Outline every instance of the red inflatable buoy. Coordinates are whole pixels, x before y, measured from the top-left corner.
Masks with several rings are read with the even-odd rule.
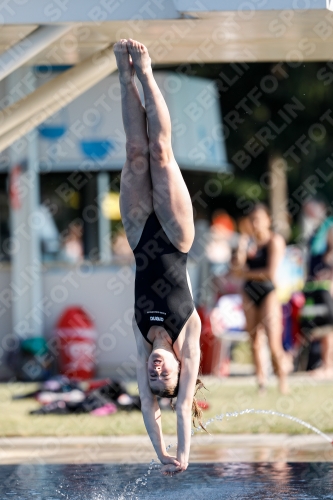
[[[92,320],[86,312],[79,306],[67,308],[60,318],[57,324],[56,331],[59,349],[59,371],[71,379],[81,380],[85,380],[93,378],[95,373],[96,330]]]

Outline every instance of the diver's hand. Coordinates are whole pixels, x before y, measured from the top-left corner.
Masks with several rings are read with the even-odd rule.
[[[183,464],[178,462],[179,465],[171,464],[165,465],[161,468],[161,472],[163,475],[170,476],[184,472],[187,468],[188,467],[188,463],[183,463]]]
[[[176,457],[167,455],[164,455],[160,460],[163,465],[161,468],[161,474],[168,476],[171,476],[182,471],[181,470],[180,464]]]
[[[176,457],[175,456],[171,456],[167,454],[164,454],[160,459],[161,463],[164,465],[170,465],[179,466],[180,464]]]
[[[188,465],[188,462],[183,462],[180,460],[179,459],[180,464],[179,468],[180,466],[180,468],[179,472],[183,472],[187,469]]]
[[[164,465],[161,469],[161,474],[165,475],[166,476],[172,476],[178,473],[184,472],[183,471],[180,465],[172,464],[166,464],[168,465]]]

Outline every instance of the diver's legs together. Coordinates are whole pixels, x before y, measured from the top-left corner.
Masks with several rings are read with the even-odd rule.
[[[138,90],[134,81],[134,69],[130,62],[127,46],[127,40],[121,40],[114,45],[114,51],[119,71],[119,78],[121,86],[121,98],[123,122],[126,136],[126,161],[121,174],[120,204],[122,219],[130,246],[134,249],[140,238],[146,220],[152,209],[152,186],[149,165],[149,158],[146,113],[139,96]]]
[[[114,49],[117,60],[122,91],[122,108],[127,147],[127,159],[122,173],[121,184],[121,211],[124,225],[131,247],[135,247],[139,240],[146,220],[150,212],[154,209],[164,230],[173,244],[180,250],[186,252],[191,248],[194,235],[193,212],[191,200],[187,188],[173,154],[171,143],[171,123],[168,109],[161,92],[153,76],[150,58],[146,47],[140,43],[133,40],[123,40],[114,45]],[[145,110],[142,106],[133,78],[129,55],[138,78],[142,85],[145,102]]]

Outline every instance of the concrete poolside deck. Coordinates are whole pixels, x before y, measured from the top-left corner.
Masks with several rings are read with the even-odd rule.
[[[134,436],[112,437],[82,437],[4,438],[0,439],[0,464],[54,464],[71,463],[75,464],[86,463],[149,463],[153,458],[157,460],[148,437],[144,436]],[[197,435],[192,438],[191,455],[190,462],[333,462],[333,445],[319,436],[313,435],[262,434],[254,435],[244,434],[242,435]],[[166,444],[176,443],[176,438],[169,435],[166,439]]]

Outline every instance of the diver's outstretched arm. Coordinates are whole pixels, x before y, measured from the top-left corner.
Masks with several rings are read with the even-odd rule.
[[[200,361],[200,347],[199,343],[200,335],[200,318],[196,312],[187,324],[186,338],[192,340],[185,342],[182,351],[181,368],[178,393],[176,406],[177,420],[177,452],[176,459],[179,464],[167,465],[162,468],[162,473],[166,474],[172,474],[182,472],[186,470],[188,466],[190,450],[192,418],[192,407]]]
[[[155,396],[151,397],[147,397],[145,389],[141,388],[139,383],[139,388],[141,404],[141,409],[146,429],[158,457],[161,462],[164,463],[163,461],[167,455],[165,444],[162,432],[161,413],[157,400]],[[139,376],[139,369],[138,371],[138,378]]]
[[[147,363],[149,355],[144,346],[142,337],[135,322],[133,322],[133,327],[137,344],[138,355],[137,360],[137,378],[141,403],[141,409],[146,429],[158,457],[162,464],[172,464],[178,467],[179,465],[178,461],[167,453],[162,431],[161,412],[155,395],[153,395],[149,386],[147,368]]]
[[[146,429],[158,457],[162,464],[171,464],[178,468],[179,468],[179,463],[174,456],[170,456],[166,450],[166,448],[162,432],[161,411],[158,404],[157,399],[151,392],[147,380],[147,384],[146,386],[142,377],[143,374],[142,365],[143,360],[145,365],[147,358],[138,360],[137,373],[141,405],[141,409]]]
[[[200,360],[200,353],[193,358],[188,358],[182,364],[182,371],[181,369],[179,392],[177,399],[176,411],[177,415],[177,435],[178,439],[177,454],[177,459],[180,464],[180,469],[183,471],[187,469],[189,458],[191,438],[192,414],[192,408],[193,396],[195,389]]]
[[[178,439],[177,454],[177,459],[180,464],[181,471],[186,470],[188,465],[190,449],[192,418],[192,407],[197,378],[200,362],[200,319],[196,312],[187,324],[186,338],[192,339],[184,343],[182,355],[179,388],[176,407],[177,417],[177,435]]]

